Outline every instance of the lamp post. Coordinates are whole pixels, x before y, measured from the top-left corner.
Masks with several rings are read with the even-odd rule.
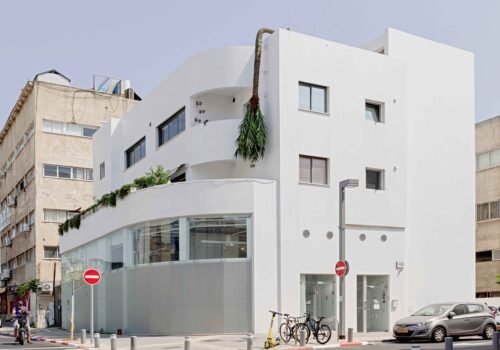
[[[359,187],[359,179],[347,179],[339,182],[339,260],[344,261],[345,259],[345,188],[350,188]],[[345,339],[345,275],[340,277],[339,314],[339,320],[338,339]]]

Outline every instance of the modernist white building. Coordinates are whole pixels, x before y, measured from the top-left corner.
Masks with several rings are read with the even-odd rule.
[[[119,328],[131,333],[178,334],[225,332],[264,332],[270,319],[269,308],[298,315],[307,310],[333,319],[338,316],[338,280],[333,272],[339,250],[338,217],[339,180],[358,178],[361,186],[347,190],[346,226],[347,250],[350,272],[346,279],[346,326],[361,332],[390,331],[394,321],[431,302],[474,299],[474,58],[471,53],[388,28],[384,34],[362,49],[279,29],[264,42],[260,80],[261,107],[266,118],[269,142],[265,157],[254,167],[234,156],[237,131],[251,93],[254,47],[230,47],[208,50],[189,59],[157,87],[149,97],[120,120],[111,120],[94,135],[95,196],[114,190],[160,164],[175,171],[173,183],[133,192],[113,208],[103,208],[83,220],[79,230],[71,230],[62,237],[64,326],[69,327],[71,284],[68,277],[88,267],[98,267],[104,276],[96,291],[96,328],[113,331]],[[88,289],[76,284],[75,327],[89,329]]]

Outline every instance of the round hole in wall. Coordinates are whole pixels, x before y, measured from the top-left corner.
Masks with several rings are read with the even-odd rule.
[[[310,231],[306,229],[304,230],[303,230],[302,234],[304,238],[308,238],[310,235]]]
[[[359,235],[360,242],[361,241],[365,241],[366,239],[366,235],[363,233]]]
[[[388,241],[387,240],[387,235],[383,234],[380,238],[382,242]]]
[[[333,237],[333,233],[332,231],[328,231],[326,235],[327,239],[331,240]]]

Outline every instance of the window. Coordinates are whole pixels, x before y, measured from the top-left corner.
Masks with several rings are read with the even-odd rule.
[[[169,118],[158,127],[158,146],[160,146],[168,141],[185,130],[185,108],[183,108],[175,114]]]
[[[325,185],[328,184],[328,160],[325,158],[313,157],[301,155],[299,157],[299,182],[302,183],[321,184]]]
[[[477,171],[490,168],[498,166],[500,166],[500,148],[497,149],[488,151],[477,155],[476,157],[476,161]]]
[[[495,219],[500,218],[500,202],[499,200],[491,202],[478,204],[477,203],[476,209],[477,207],[476,214],[476,219],[478,222],[481,221]]]
[[[327,113],[327,89],[326,87],[299,82],[299,108],[305,110],[315,111],[316,112]]]
[[[126,151],[126,168],[128,168],[133,165],[146,156],[146,138],[144,137]]]
[[[60,178],[77,180],[88,181],[93,181],[93,169],[89,168],[81,168],[65,166],[53,165],[44,164],[44,175],[50,177],[56,177]]]
[[[179,182],[185,182],[186,180],[186,175],[185,171],[177,174],[173,174],[170,179],[171,184],[172,183]]]
[[[44,258],[47,259],[59,259],[59,247],[53,246],[44,246]]]
[[[366,169],[366,188],[371,189],[379,190],[383,190],[384,188],[384,174],[383,170],[370,169]]]
[[[100,180],[102,180],[105,176],[105,162],[102,162],[100,165]]]
[[[62,223],[77,214],[75,212],[67,211],[68,210],[47,209],[43,209],[44,217],[44,221],[47,222],[51,222]]]
[[[135,264],[143,264],[168,261],[179,261],[179,221],[177,219],[160,224],[140,226],[133,230],[134,240],[134,260]]]
[[[23,254],[25,253],[21,254],[16,257],[17,261],[17,266],[20,267],[18,266],[23,266],[25,263],[25,254]]]
[[[31,262],[33,259],[33,249],[28,249],[30,250],[27,250],[25,254],[26,254],[26,262]]]
[[[119,244],[111,246],[111,270],[119,269],[123,267],[124,264],[123,259],[123,244]]]
[[[481,262],[492,261],[492,252],[491,250],[489,251],[476,252],[476,262]]]
[[[376,123],[380,123],[384,122],[382,114],[383,108],[382,104],[380,104],[372,102],[365,102],[365,118]]]
[[[75,136],[92,137],[94,133],[98,130],[98,127],[88,126],[72,123],[68,123],[57,121],[43,119],[42,130],[43,132],[61,134]]]
[[[466,305],[462,304],[460,304],[454,307],[453,311],[457,316],[460,315],[467,314],[468,312]]]
[[[481,313],[485,312],[485,311],[482,305],[474,304],[468,304],[467,306],[469,313]]]
[[[192,218],[188,219],[189,235],[189,259],[210,259],[233,258],[247,258],[247,217],[214,217],[212,218]]]

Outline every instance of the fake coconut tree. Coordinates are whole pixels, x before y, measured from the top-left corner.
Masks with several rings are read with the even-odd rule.
[[[267,140],[267,131],[265,123],[265,119],[260,109],[258,92],[259,88],[259,78],[261,57],[262,45],[262,38],[264,33],[271,34],[275,31],[267,28],[262,28],[257,33],[255,45],[254,70],[253,75],[253,88],[252,95],[247,106],[247,111],[239,127],[239,134],[235,142],[236,146],[235,156],[250,161],[250,165],[254,167],[257,161],[264,156]]]

